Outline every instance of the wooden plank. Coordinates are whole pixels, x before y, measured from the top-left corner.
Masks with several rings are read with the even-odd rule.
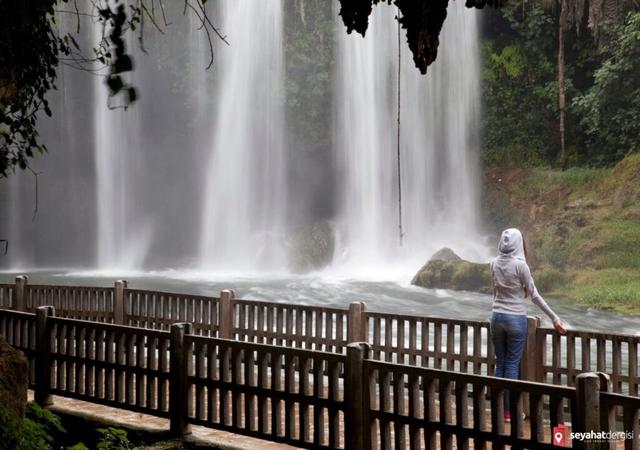
[[[389,362],[393,362],[393,329],[394,320],[389,318],[384,322],[385,334],[384,345],[385,361]]]
[[[620,339],[612,339],[612,363],[611,380],[611,384],[613,388],[613,392],[621,392],[622,385],[621,380],[622,373],[621,372],[622,368],[621,353],[621,343]]]
[[[473,331],[473,353],[472,357],[473,363],[473,373],[480,374],[482,370],[482,352],[481,333],[481,329],[479,325],[476,324],[472,326]]]
[[[442,359],[441,355],[442,347],[442,324],[437,322],[434,326],[434,368],[438,369],[442,369]]]
[[[629,394],[634,396],[638,396],[638,385],[640,381],[638,378],[638,374],[637,370],[638,364],[637,352],[638,344],[636,340],[630,340],[629,343],[628,361],[629,369]]]
[[[420,419],[422,418],[420,404],[420,390],[419,377],[414,374],[410,374],[408,382],[408,415],[413,418]],[[413,423],[409,425],[409,444],[410,450],[420,450],[420,429]]]
[[[536,393],[529,394],[530,411],[529,412],[530,434],[531,434],[530,438],[533,444],[544,442],[545,437],[545,433],[543,419],[543,399],[541,395]]]
[[[269,378],[269,353],[258,350],[257,352],[257,356],[259,363],[258,374],[260,387],[263,389],[262,392],[270,387]],[[258,394],[258,429],[260,433],[265,435],[268,434],[268,426],[269,422],[268,418],[269,414],[269,405],[266,396],[263,394]]]
[[[323,376],[324,372],[324,362],[321,358],[317,357],[313,359],[314,390],[314,394],[315,398],[326,398],[324,394],[324,380]],[[322,407],[314,406],[313,416],[314,414],[314,432],[313,443],[316,445],[321,445],[325,443],[324,417]]]
[[[567,366],[567,380],[566,385],[571,386],[575,386],[575,347],[576,343],[575,339],[575,335],[571,335],[566,337]]]
[[[396,363],[401,364],[407,364],[405,356],[406,355],[405,348],[405,319],[400,319],[395,321],[397,330],[395,334],[396,338]]]
[[[557,332],[552,335],[552,363],[551,367],[552,375],[552,384],[561,384],[561,372],[560,374],[561,363],[560,335]]]
[[[625,445],[625,450],[640,450],[640,409],[627,406],[625,406],[623,410],[623,422],[625,431],[632,432],[634,438],[630,439],[625,439],[624,443]]]
[[[404,388],[405,384],[404,375],[401,371],[397,371],[392,374],[393,378],[393,413],[397,416],[406,415],[405,408],[405,397]],[[403,425],[398,422],[394,422],[394,448],[399,449],[404,449],[407,443],[405,429]]]
[[[300,439],[304,442],[309,442],[310,438],[310,429],[311,425],[310,416],[310,406],[306,404],[300,404],[299,421]],[[310,390],[309,376],[311,369],[311,365],[312,361],[310,357],[306,357],[300,361],[300,395],[309,396],[314,393]]]
[[[465,373],[468,371],[468,329],[469,329],[467,325],[460,325],[459,351],[459,371]]]
[[[390,386],[392,378],[392,371],[379,371],[379,393],[380,397],[379,402],[380,411],[386,412],[390,412],[392,405],[391,398]],[[385,420],[380,420],[380,436],[381,448],[384,450],[391,449],[391,425],[389,421]]]
[[[455,382],[456,424],[456,428],[468,428],[469,423],[468,399],[469,401],[468,388],[467,383],[459,382]],[[469,450],[469,439],[460,435],[456,435],[456,449]]]
[[[440,413],[439,420],[441,424],[447,425],[452,424],[452,408],[451,395],[452,389],[450,380],[443,378],[438,379],[439,389],[439,401]],[[440,450],[452,450],[452,434],[448,431],[441,429],[440,434]]]
[[[451,371],[455,370],[455,342],[454,338],[455,332],[455,326],[453,322],[448,322],[446,325],[447,333],[446,352],[445,350],[446,358],[446,364],[447,370]]]

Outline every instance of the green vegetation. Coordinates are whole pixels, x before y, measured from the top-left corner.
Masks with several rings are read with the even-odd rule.
[[[565,171],[546,169],[490,169],[490,173],[501,173],[501,183],[489,183],[487,197],[497,197],[508,202],[506,206],[515,212],[511,224],[515,223],[523,229],[531,253],[530,258],[535,270],[534,276],[541,292],[571,297],[591,307],[614,310],[626,314],[640,314],[640,155],[634,154],[624,159],[613,168],[602,169],[575,168]],[[493,229],[498,230],[506,224],[494,222]]]
[[[18,417],[15,414],[5,410],[0,410],[0,449],[5,450],[45,450],[53,448],[56,437],[66,433],[65,429],[63,428],[60,420],[57,416],[33,402],[27,404],[26,417]]]
[[[558,167],[561,162],[557,70],[558,35],[557,24],[558,10],[544,11],[542,2],[509,3],[502,8],[487,11],[483,52],[483,139],[481,156],[486,165],[516,167]],[[611,166],[631,153],[640,151],[640,11],[630,11],[619,15],[617,19],[599,24],[597,41],[586,28],[579,33],[574,30],[565,30],[564,82],[567,101],[565,111],[565,137],[568,166]]]
[[[623,313],[640,314],[640,271],[627,269],[584,270],[579,272],[575,278],[574,286],[568,293],[572,296],[578,298],[584,304],[595,308],[613,310]]]
[[[0,406],[0,450],[49,450],[54,449],[85,450],[89,448],[82,442],[69,446],[69,441],[75,438],[63,426],[60,418],[49,410],[41,407],[33,401],[27,404],[25,417],[20,417]],[[96,441],[91,443],[92,448],[103,450],[128,450],[134,448],[133,444],[129,441],[125,430],[109,427],[96,429],[97,435]]]

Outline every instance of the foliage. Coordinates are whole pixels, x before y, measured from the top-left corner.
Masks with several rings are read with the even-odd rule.
[[[487,25],[483,42],[484,63],[482,93],[484,100],[482,158],[487,165],[547,167],[559,165],[559,124],[557,68],[558,10],[544,11],[541,2],[510,3],[498,10],[487,12]],[[626,154],[638,151],[640,144],[640,12],[629,13],[624,22],[612,15],[607,21],[601,20],[590,28],[599,35],[597,41],[585,30],[581,21],[570,21],[576,28],[565,32],[565,80],[567,104],[565,118],[567,154],[569,166],[609,166],[621,160]]]
[[[637,270],[627,269],[615,269],[611,268],[597,271],[585,271],[578,273],[572,294],[583,303],[594,308],[615,310],[623,313],[640,314],[640,283]]]
[[[68,42],[55,35],[54,0],[39,0],[28,2],[9,1],[1,3],[0,10],[0,177],[7,175],[10,169],[16,166],[25,169],[28,165],[28,160],[37,153],[46,151],[46,147],[37,141],[38,133],[36,129],[37,113],[42,110],[48,115],[52,114],[45,96],[51,88],[55,88],[56,68],[58,64],[58,52],[67,53],[71,51]]]
[[[138,32],[139,43],[143,46],[144,17],[160,30],[160,18],[165,19],[162,3],[156,9],[155,0],[142,0],[129,5],[123,0],[94,0],[81,10],[78,2],[72,2],[75,12],[63,7],[70,0],[35,0],[30,2],[10,1],[0,2],[0,178],[8,176],[15,168],[25,169],[29,167],[29,162],[36,154],[46,151],[46,146],[39,142],[36,126],[39,112],[52,115],[47,99],[48,92],[55,87],[58,65],[64,61],[77,68],[102,74],[109,91],[109,107],[126,107],[137,100],[137,90],[127,82],[123,74],[134,69],[133,57],[129,54],[125,37],[127,33]],[[89,55],[83,54],[73,35],[80,30],[80,17],[93,17],[102,28],[102,33]],[[192,11],[200,21],[199,28],[207,34],[211,48],[211,35],[215,34],[224,40],[209,19],[204,6],[207,0],[184,0],[184,12]],[[60,34],[56,22],[56,9],[66,9],[68,14],[75,14],[78,19],[77,29],[73,32]],[[120,105],[112,105],[111,100],[122,93]]]
[[[27,404],[26,417],[20,417],[7,411],[3,411],[0,405],[0,415],[4,419],[0,421],[0,450],[46,450],[51,449],[54,443],[54,436],[66,433],[61,424],[59,417],[33,402]]]
[[[600,53],[602,62],[595,72],[593,85],[582,95],[573,99],[573,105],[581,114],[581,124],[586,135],[586,144],[589,153],[596,162],[607,164],[620,160],[629,152],[640,152],[640,12],[630,12],[623,23],[612,25],[601,41]]]
[[[536,285],[539,291],[544,292],[551,292],[558,288],[562,288],[568,281],[568,277],[565,272],[552,268],[547,268],[547,267],[537,271],[534,275]]]
[[[498,11],[490,11],[487,18],[491,29],[497,30],[484,41],[483,48],[484,62],[482,92],[484,104],[482,128],[484,132],[482,157],[485,162],[491,165],[528,166],[541,165],[555,155],[550,150],[550,143],[556,139],[555,123],[556,119],[556,86],[553,59],[549,57],[553,51],[553,42],[546,37],[554,35],[552,18],[536,2],[527,2],[524,17],[520,4],[510,3]]]
[[[97,445],[97,450],[128,450],[134,447],[133,446],[127,437],[127,432],[124,430],[111,427],[103,428],[97,430],[101,437]]]
[[[286,46],[285,50],[286,70],[286,114],[289,133],[297,149],[308,152],[321,151],[329,151],[331,144],[332,106],[331,81],[334,59],[334,22],[332,5],[323,0],[303,0],[294,2],[292,7],[285,10]]]

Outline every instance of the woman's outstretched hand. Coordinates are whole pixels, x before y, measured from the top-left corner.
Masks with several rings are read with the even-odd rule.
[[[565,325],[564,322],[560,319],[556,319],[553,323],[555,329],[558,333],[562,335],[566,334],[567,330]]]

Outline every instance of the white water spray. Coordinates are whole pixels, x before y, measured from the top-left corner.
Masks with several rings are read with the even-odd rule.
[[[480,95],[479,82],[478,11],[467,10],[461,2],[451,2],[441,37],[437,60],[431,65],[425,77],[415,67],[403,33],[401,49],[401,142],[404,245],[400,248],[398,236],[398,199],[396,154],[397,88],[398,58],[396,9],[380,4],[374,8],[365,39],[355,33],[339,35],[337,48],[335,161],[344,179],[340,196],[342,202],[338,222],[341,238],[338,264],[342,270],[356,267],[358,272],[407,264],[415,270],[432,252],[445,245],[470,258],[483,258],[478,231],[477,123]]]
[[[222,28],[227,31],[230,46],[219,45],[216,55],[219,79],[217,106],[212,121],[211,154],[203,182],[205,189],[200,247],[200,266],[204,269],[253,271],[260,268],[273,269],[283,264],[282,243],[283,226],[287,212],[286,173],[283,109],[283,85],[284,81],[282,4],[280,0],[238,0],[221,4]]]

